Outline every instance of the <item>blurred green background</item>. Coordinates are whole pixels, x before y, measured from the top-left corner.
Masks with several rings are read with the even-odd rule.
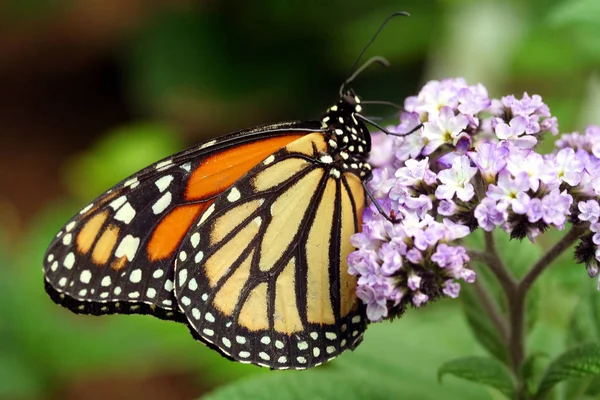
[[[185,327],[143,316],[78,317],[53,304],[43,291],[42,256],[52,236],[74,212],[117,181],[149,163],[192,144],[248,126],[286,120],[315,119],[333,100],[352,63],[386,16],[395,11],[408,10],[413,16],[392,21],[366,55],[383,55],[392,62],[392,68],[371,67],[353,85],[364,98],[399,102],[416,91],[429,79],[463,76],[472,84],[482,82],[494,97],[526,91],[542,95],[560,121],[561,131],[583,130],[588,123],[600,123],[600,2],[593,0],[476,1],[472,0],[217,1],[167,0],[2,0],[0,10],[0,399],[191,399],[207,395],[216,398],[332,398],[500,399],[500,394],[451,377],[438,384],[435,371],[441,363],[455,357],[485,352],[468,327],[474,321],[461,313],[461,301],[441,301],[417,312],[412,310],[400,320],[371,327],[360,349],[312,372],[270,372],[253,366],[233,364],[191,339]],[[575,306],[594,284],[586,278],[584,267],[574,267],[569,255],[540,281],[535,325],[529,342],[535,350],[557,355],[571,339],[566,327]],[[369,115],[389,116],[389,109],[369,109]],[[512,265],[523,264],[523,258],[512,254]],[[551,239],[546,239],[533,254],[538,254]]]

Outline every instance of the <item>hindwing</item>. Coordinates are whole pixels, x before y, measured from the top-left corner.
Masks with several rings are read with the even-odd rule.
[[[339,173],[332,163],[329,146],[322,133],[312,133],[288,144],[268,157],[219,195],[189,231],[180,248],[175,268],[175,290],[178,305],[198,337],[231,359],[281,369],[291,368],[302,369],[318,365],[335,357],[345,350],[355,348],[360,342],[367,323],[364,306],[355,296],[356,279],[347,272],[347,256],[353,250],[349,237],[358,230],[365,199],[360,179],[352,173]]]

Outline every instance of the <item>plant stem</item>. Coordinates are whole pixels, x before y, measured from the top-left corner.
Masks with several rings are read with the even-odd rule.
[[[558,256],[567,249],[585,232],[585,228],[580,226],[575,226],[540,259],[524,277],[524,278],[511,288],[510,292],[505,289],[508,301],[509,325],[510,328],[508,340],[508,348],[512,365],[511,366],[518,383],[517,392],[517,399],[522,399],[525,395],[523,391],[525,386],[521,378],[521,370],[525,356],[525,323],[526,313],[525,309],[527,293],[535,281],[541,274],[546,269],[555,261]]]
[[[484,236],[485,240],[485,251],[484,256],[489,267],[492,272],[496,277],[504,290],[507,297],[508,298],[512,297],[516,289],[516,282],[502,261],[497,250],[494,238],[492,232],[485,232]]]
[[[500,311],[495,301],[490,295],[489,291],[479,279],[474,282],[474,289],[481,302],[481,306],[488,314],[492,323],[499,333],[500,338],[506,347],[508,344],[508,329],[506,320]]]

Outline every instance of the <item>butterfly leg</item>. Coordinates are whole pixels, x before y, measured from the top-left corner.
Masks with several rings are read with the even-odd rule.
[[[420,124],[415,127],[408,132],[404,133],[397,133],[391,132],[384,128],[380,125],[374,121],[364,116],[359,114],[355,114],[356,117],[373,126],[379,129],[383,132],[388,135],[401,137],[409,135],[415,132],[423,127],[423,124]]]
[[[366,180],[362,180],[362,185],[364,189],[367,196],[375,206],[380,214],[387,220],[392,223],[397,223],[401,220],[396,217],[396,216],[393,210],[391,210],[390,215],[387,214],[374,196],[371,192],[367,185],[368,182]]]

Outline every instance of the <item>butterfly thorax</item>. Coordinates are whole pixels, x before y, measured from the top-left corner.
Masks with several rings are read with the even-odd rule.
[[[349,171],[363,178],[371,174],[371,167],[367,161],[371,145],[370,134],[364,122],[358,117],[362,110],[359,97],[355,95],[352,90],[347,90],[336,104],[331,107],[326,111],[321,120],[322,128],[326,130],[328,137],[328,142],[333,164],[343,172]],[[335,169],[331,175],[337,175]]]

